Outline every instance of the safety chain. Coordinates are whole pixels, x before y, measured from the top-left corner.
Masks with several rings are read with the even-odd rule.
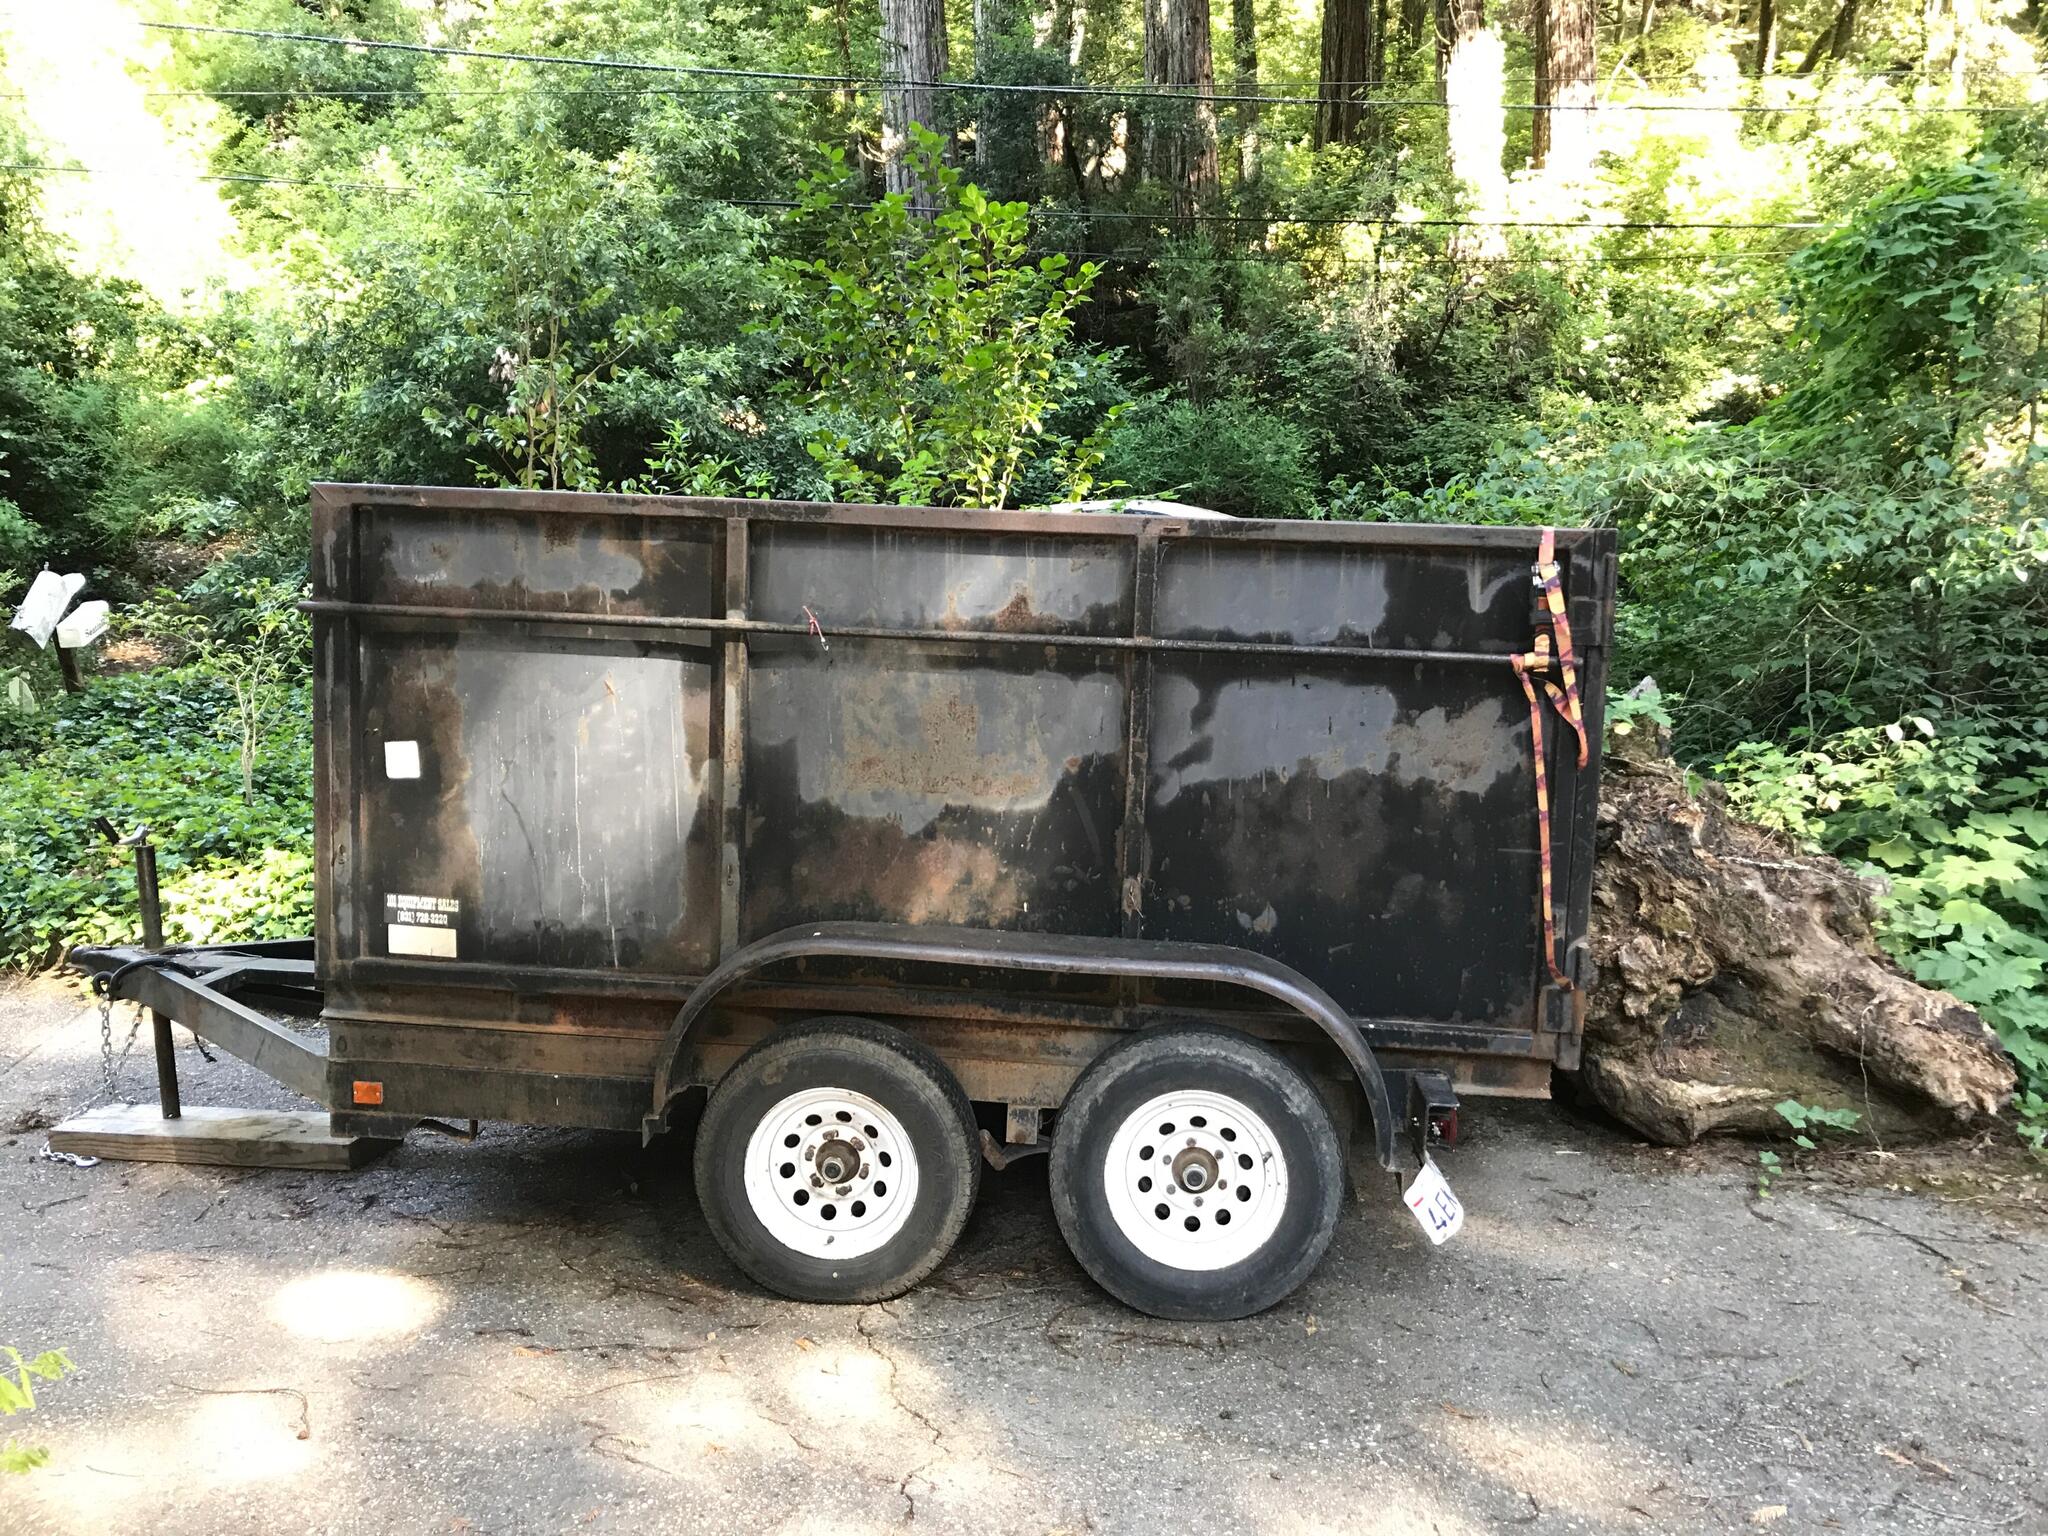
[[[117,1058],[113,1044],[113,982],[128,970],[173,959],[186,951],[190,946],[174,946],[109,972],[93,975],[90,985],[98,997],[101,1073],[98,1088],[60,1119],[59,1123],[77,1118],[104,1102],[111,1102],[117,1097],[120,1069],[132,1053],[146,1010],[138,1003],[133,1021]],[[44,1159],[71,1163],[77,1166],[93,1166],[98,1160],[55,1151],[46,1140],[40,1154]]]

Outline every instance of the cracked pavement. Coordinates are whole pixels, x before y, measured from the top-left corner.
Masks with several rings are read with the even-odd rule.
[[[933,1281],[899,1301],[859,1309],[804,1306],[760,1294],[727,1263],[695,1216],[685,1156],[608,1135],[490,1126],[474,1146],[418,1134],[385,1161],[345,1174],[41,1162],[38,1124],[82,1100],[96,1078],[96,1027],[75,992],[46,983],[0,991],[0,1343],[70,1350],[80,1369],[5,1431],[50,1449],[51,1464],[3,1490],[0,1531],[447,1533],[973,1531],[1548,1532],[2048,1530],[2048,1247],[2037,1173],[1931,1181],[1909,1159],[1788,1173],[1762,1201],[1740,1154],[1659,1154],[1546,1105],[1472,1104],[1465,1144],[1440,1158],[1470,1212],[1463,1237],[1433,1251],[1379,1178],[1346,1208],[1331,1254],[1305,1288],[1268,1314],[1236,1324],[1187,1326],[1140,1317],[1096,1291],[1063,1251],[1048,1209],[1042,1158],[988,1175],[966,1236]],[[284,1106],[283,1093],[232,1059],[211,1065],[181,1049],[187,1102]],[[137,1057],[124,1080],[142,1092],[150,1067]]]

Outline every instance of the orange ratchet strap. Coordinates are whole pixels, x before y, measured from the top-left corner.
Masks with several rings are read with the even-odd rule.
[[[1553,844],[1547,775],[1543,712],[1537,682],[1577,737],[1579,767],[1583,769],[1589,761],[1589,746],[1582,712],[1571,633],[1555,553],[1555,530],[1546,526],[1542,533],[1533,579],[1542,597],[1551,632],[1536,634],[1531,652],[1509,658],[1529,705],[1539,845],[1544,954],[1547,967],[1557,985],[1576,993],[1576,986],[1558,963],[1555,902],[1553,891]],[[1556,641],[1556,664],[1564,686],[1550,682],[1553,633]]]

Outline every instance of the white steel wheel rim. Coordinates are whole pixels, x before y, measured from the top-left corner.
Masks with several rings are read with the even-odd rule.
[[[1159,1095],[1128,1114],[1110,1141],[1103,1168],[1108,1207],[1118,1230],[1147,1258],[1182,1271],[1215,1271],[1249,1258],[1272,1238],[1285,1211],[1289,1175],[1279,1142],[1266,1122],[1241,1101],[1209,1090],[1186,1089]]]
[[[919,1182],[917,1159],[901,1121],[877,1100],[849,1088],[810,1088],[781,1099],[761,1117],[747,1143],[743,1183],[750,1210],[773,1239],[799,1254],[818,1259],[853,1259],[879,1250],[901,1231],[914,1208]]]

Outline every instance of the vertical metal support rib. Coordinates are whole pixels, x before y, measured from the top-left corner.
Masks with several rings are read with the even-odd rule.
[[[1125,759],[1127,772],[1124,817],[1117,841],[1119,860],[1121,932],[1125,939],[1141,938],[1143,930],[1144,885],[1148,863],[1144,823],[1149,777],[1150,712],[1155,662],[1150,651],[1129,652],[1126,663],[1127,722]],[[1152,636],[1160,555],[1158,534],[1147,532],[1136,543],[1134,566],[1133,637],[1143,639]]]
[[[734,634],[723,644],[720,667],[719,789],[720,862],[719,901],[719,953],[721,958],[733,953],[740,945],[741,862],[744,827],[742,788],[748,660],[747,640],[743,634]],[[736,516],[727,521],[725,543],[725,587],[727,620],[748,618],[749,522]]]
[[[1597,849],[1597,809],[1603,739],[1608,657],[1605,637],[1611,633],[1616,581],[1615,554],[1600,551],[1590,538],[1566,546],[1567,599],[1591,599],[1590,603],[1573,602],[1574,636],[1583,636],[1580,677],[1585,726],[1592,751],[1586,771],[1573,773],[1561,848],[1567,850],[1562,888],[1561,932],[1582,937],[1588,932]],[[1578,1067],[1583,1016],[1568,1009],[1584,1010],[1584,992],[1571,1001],[1563,1018],[1553,1025],[1557,1065],[1568,1070]]]
[[[315,948],[319,976],[331,979],[336,966],[362,952],[353,893],[357,890],[353,869],[361,804],[358,792],[360,743],[354,721],[353,682],[357,674],[358,620],[352,616],[317,613],[313,616],[315,664],[313,719],[316,773],[314,800],[317,850]],[[317,486],[311,496],[313,596],[354,603],[358,598],[355,506],[341,487]]]

